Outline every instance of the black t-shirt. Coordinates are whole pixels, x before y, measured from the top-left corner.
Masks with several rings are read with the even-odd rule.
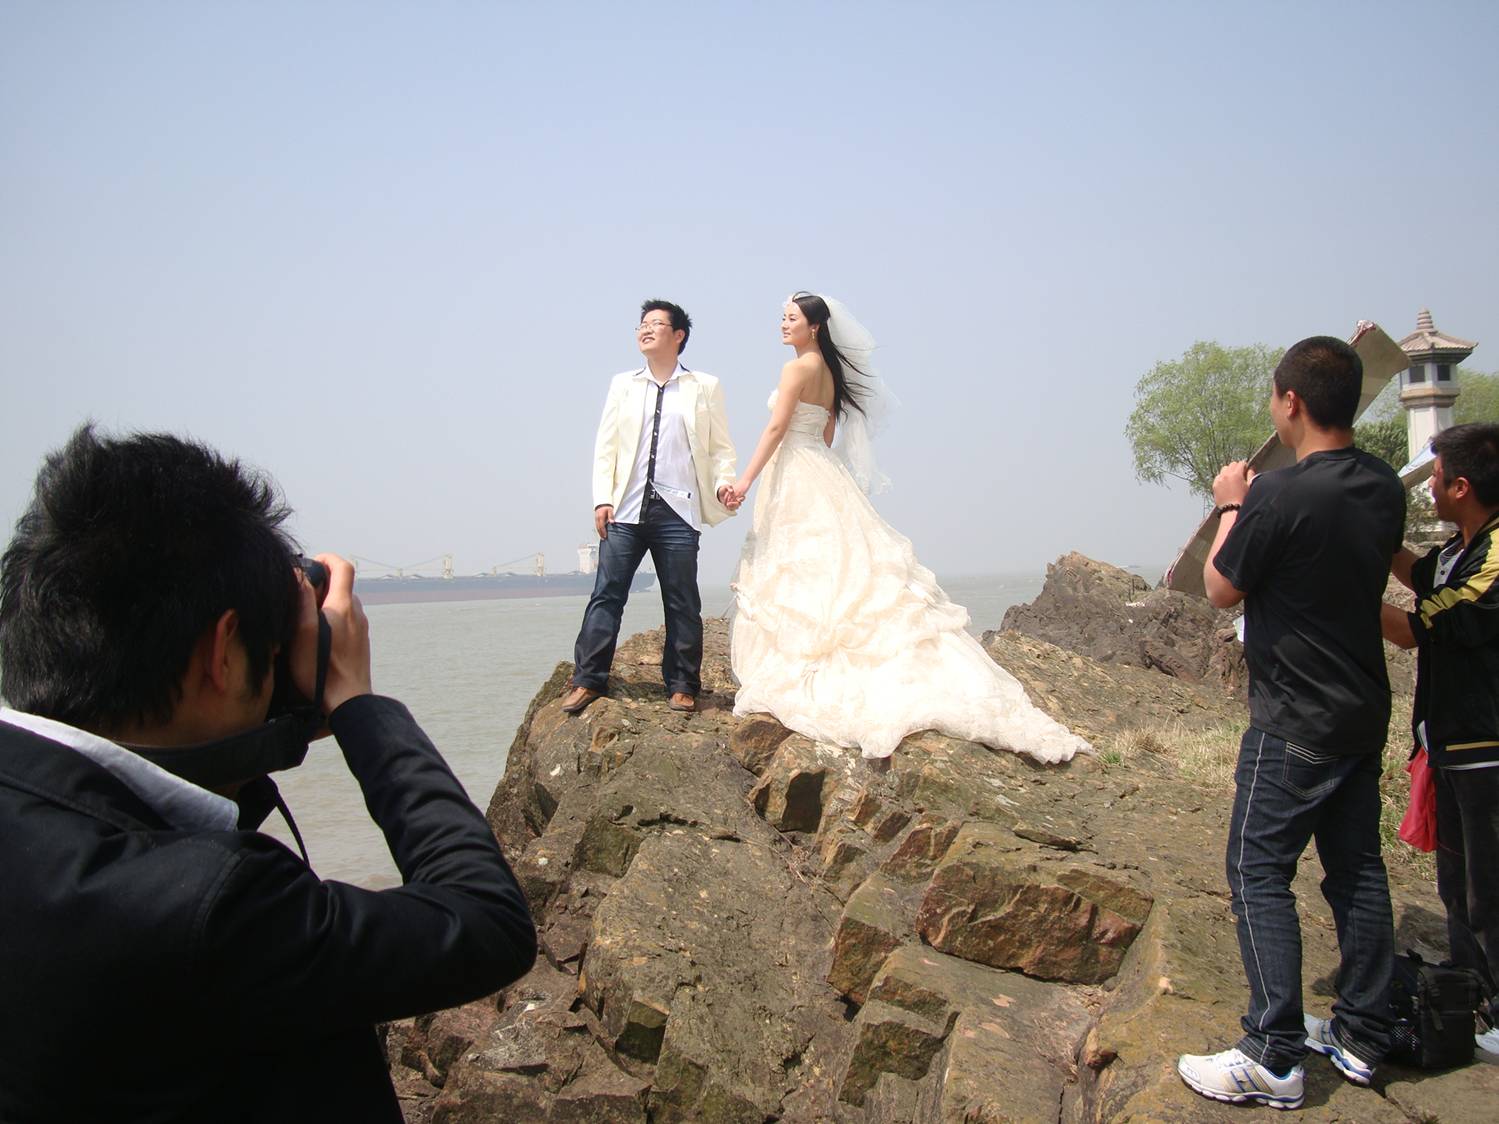
[[[1213,562],[1231,585],[1245,593],[1245,649],[1250,674],[1249,707],[1253,726],[1303,747],[1330,754],[1360,754],[1383,750],[1391,703],[1378,613],[1394,553],[1400,548],[1404,529],[1405,495],[1396,473],[1380,459],[1352,447],[1310,454],[1295,465],[1259,475],[1250,488],[1236,522]]]

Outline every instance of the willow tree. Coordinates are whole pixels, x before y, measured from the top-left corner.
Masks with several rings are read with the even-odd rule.
[[[1267,406],[1273,371],[1284,351],[1259,344],[1229,349],[1213,342],[1195,342],[1179,360],[1159,362],[1139,380],[1135,390],[1136,403],[1124,430],[1133,450],[1135,475],[1142,481],[1161,484],[1168,478],[1181,479],[1197,494],[1210,499],[1212,481],[1224,463],[1247,458],[1266,440],[1272,428]]]

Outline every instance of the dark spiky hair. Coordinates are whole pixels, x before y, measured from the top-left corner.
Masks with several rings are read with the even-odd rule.
[[[35,493],[0,561],[0,693],[18,709],[95,731],[170,719],[195,644],[226,610],[236,609],[255,691],[269,672],[274,648],[286,638],[295,603],[294,546],[281,527],[289,513],[270,479],[197,443],[162,434],[101,437],[85,424],[58,450],[47,457],[36,479]]]

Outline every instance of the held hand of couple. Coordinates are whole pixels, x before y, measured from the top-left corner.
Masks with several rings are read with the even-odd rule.
[[[745,493],[737,490],[734,485],[724,485],[717,491],[717,496],[721,504],[731,511],[737,510],[744,500]]]

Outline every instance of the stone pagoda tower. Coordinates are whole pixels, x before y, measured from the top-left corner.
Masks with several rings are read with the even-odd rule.
[[[1400,375],[1400,401],[1408,416],[1408,459],[1412,459],[1423,449],[1434,435],[1453,424],[1452,407],[1459,393],[1455,375],[1456,367],[1472,353],[1478,343],[1450,336],[1435,329],[1430,310],[1422,309],[1418,317],[1417,328],[1399,343],[1410,360],[1410,367]]]

